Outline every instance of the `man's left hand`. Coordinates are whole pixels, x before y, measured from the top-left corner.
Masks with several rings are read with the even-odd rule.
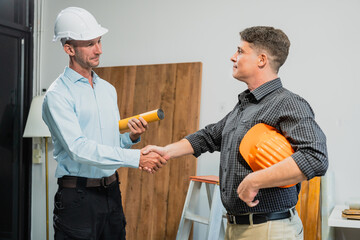
[[[259,189],[255,187],[252,181],[253,173],[251,173],[245,177],[238,187],[237,191],[239,198],[243,201],[250,207],[254,207],[259,204],[259,200],[255,200],[254,202],[254,199],[258,193]]]
[[[128,121],[128,126],[131,132],[130,133],[130,137],[133,142],[137,140],[140,136],[140,135],[146,131],[148,127],[148,123],[141,117],[138,118],[140,119],[133,118]]]

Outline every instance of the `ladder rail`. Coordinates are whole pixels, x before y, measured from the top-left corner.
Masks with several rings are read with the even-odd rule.
[[[208,225],[206,235],[206,239],[210,240],[211,239],[217,240],[224,239],[225,231],[225,227],[223,221],[224,212],[224,208],[221,201],[220,195],[220,191],[219,187],[218,182],[214,182],[206,181],[205,175],[204,177],[205,181],[191,179],[189,186],[187,195],[185,201],[177,234],[176,240],[187,240],[189,237],[192,225],[195,222],[202,224]],[[209,207],[210,213],[208,217],[204,217],[199,215],[195,213],[196,208],[199,201],[200,191],[202,184],[205,184]]]

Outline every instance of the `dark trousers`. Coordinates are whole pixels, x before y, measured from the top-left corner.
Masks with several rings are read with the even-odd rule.
[[[55,196],[54,207],[54,219],[55,240],[78,240],[82,239],[91,240],[121,240],[126,239],[125,230],[126,220],[123,212],[121,195],[118,180],[106,187],[102,186],[98,187],[85,187],[85,184],[78,183],[76,188],[64,188],[60,186]]]

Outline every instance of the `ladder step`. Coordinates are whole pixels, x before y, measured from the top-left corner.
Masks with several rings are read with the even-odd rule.
[[[209,222],[208,218],[203,217],[195,214],[189,211],[186,211],[185,214],[184,218],[189,220],[204,224],[208,225],[209,223]]]

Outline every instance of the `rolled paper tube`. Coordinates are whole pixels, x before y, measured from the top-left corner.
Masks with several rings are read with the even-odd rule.
[[[160,120],[164,119],[164,113],[162,109],[157,109],[152,111],[151,111],[137,115],[124,119],[120,120],[119,123],[119,129],[122,130],[128,129],[128,121],[133,118],[139,119],[139,117],[141,117],[149,123]]]

